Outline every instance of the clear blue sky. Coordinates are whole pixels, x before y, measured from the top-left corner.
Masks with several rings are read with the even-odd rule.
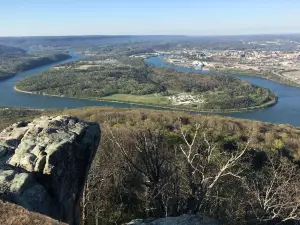
[[[0,7],[0,36],[24,36],[47,35],[94,35],[127,34],[173,34],[196,35],[204,35],[278,33],[300,33],[300,0],[50,0],[2,0]]]

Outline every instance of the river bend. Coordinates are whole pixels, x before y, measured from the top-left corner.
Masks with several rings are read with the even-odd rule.
[[[0,82],[0,106],[5,107],[37,108],[44,109],[74,108],[78,108],[90,106],[107,106],[123,108],[139,108],[162,109],[158,107],[144,106],[134,104],[103,101],[83,100],[79,99],[56,97],[39,95],[35,95],[17,92],[13,88],[18,81],[26,77],[39,74],[49,69],[54,66],[65,63],[78,60],[79,56],[73,56],[73,58],[66,60],[62,62],[40,67],[39,68],[20,73],[9,79]],[[279,98],[278,104],[268,108],[260,110],[248,112],[222,113],[222,115],[248,119],[258,120],[267,122],[289,124],[296,126],[300,126],[300,88],[293,87],[267,80],[262,78],[240,75],[232,75],[241,79],[246,80],[253,84],[265,87],[275,92]],[[175,69],[179,71],[190,72],[199,72],[199,70],[175,66],[165,63],[162,56],[150,58],[144,61],[148,64],[157,67],[166,67]]]

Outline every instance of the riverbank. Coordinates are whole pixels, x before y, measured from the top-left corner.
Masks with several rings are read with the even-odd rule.
[[[11,78],[15,76],[15,74],[8,74],[0,76],[0,81],[3,81]]]
[[[260,73],[256,71],[252,70],[251,71],[247,70],[235,69],[202,69],[202,70],[194,68],[193,66],[189,66],[185,64],[182,63],[179,65],[175,63],[172,63],[164,58],[163,61],[164,62],[169,65],[177,67],[181,67],[189,69],[193,69],[199,72],[223,75],[232,75],[230,76],[239,75],[246,76],[257,77],[276,82],[282,84],[294,87],[300,87],[300,84],[292,81],[282,76],[275,75],[271,73],[269,75],[265,73]]]
[[[262,105],[247,108],[233,109],[228,109],[224,110],[214,109],[196,110],[187,108],[179,107],[175,107],[163,105],[145,103],[130,101],[117,101],[106,97],[106,99],[94,98],[78,98],[70,96],[63,96],[46,94],[42,94],[39,92],[29,91],[25,91],[18,88],[17,88],[15,84],[14,89],[15,91],[28,94],[37,95],[42,95],[46,96],[64,98],[77,99],[95,101],[105,102],[120,103],[125,103],[139,106],[152,107],[169,110],[183,111],[187,112],[204,113],[224,113],[243,112],[247,112],[264,109],[276,105],[278,102],[278,98],[277,98]]]
[[[129,108],[132,106],[127,103],[120,103],[96,101],[64,98],[60,98],[35,94],[28,95],[24,94],[24,95],[14,90],[15,83],[24,78],[42,73],[50,68],[49,66],[44,66],[37,69],[23,73],[18,74],[14,79],[14,82],[6,80],[0,82],[0,95],[6,97],[0,98],[0,105],[4,108],[10,107],[17,108],[54,110],[61,109],[72,109],[88,107],[100,107]],[[300,127],[300,122],[299,118],[300,106],[298,103],[300,98],[300,88],[283,85],[282,84],[265,79],[253,77],[241,77],[246,80],[247,80],[251,83],[260,86],[273,90],[280,100],[272,107],[268,107],[263,110],[255,110],[243,112],[234,112],[221,115],[238,118],[261,121],[270,123],[281,124],[288,124]],[[156,67],[165,66],[160,57],[151,57],[145,61],[149,65]],[[157,110],[158,109],[165,110],[165,108],[158,108],[135,105],[135,108],[144,108]],[[68,62],[77,61],[79,58],[75,56]],[[186,70],[183,68],[175,68],[180,71]],[[66,62],[61,62],[56,64],[57,66]]]
[[[260,74],[262,73],[257,73],[250,71],[240,70],[229,69],[225,70],[215,70],[215,72],[222,73],[228,75],[243,75],[248,76],[257,77],[272,81],[282,84],[287,85],[293,87],[300,87],[300,84],[294,82],[283,78],[278,76],[274,77],[275,76],[269,77],[268,75]]]
[[[3,73],[5,74],[0,75],[0,81],[3,81],[11,78],[15,76],[20,73],[35,69],[43,66],[47,66],[52,64],[61,62],[72,58],[72,56],[68,54],[55,54],[53,55],[42,57],[35,59],[31,59],[27,62],[23,64],[21,64],[17,66],[9,72]]]

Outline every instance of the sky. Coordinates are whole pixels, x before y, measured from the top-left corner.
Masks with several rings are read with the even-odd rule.
[[[229,35],[252,34],[265,34],[300,33],[300,0],[50,0],[2,0],[0,6],[0,36],[50,36],[73,35],[183,35]]]

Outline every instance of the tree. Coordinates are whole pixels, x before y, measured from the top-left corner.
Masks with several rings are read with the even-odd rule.
[[[250,140],[241,148],[231,152],[225,151],[215,144],[210,142],[207,137],[205,132],[201,133],[201,124],[197,123],[190,127],[184,126],[180,121],[180,132],[184,141],[183,144],[180,144],[178,149],[182,154],[182,161],[179,153],[175,154],[179,157],[178,163],[182,162],[185,164],[180,167],[188,182],[188,197],[187,208],[189,212],[194,213],[200,212],[203,208],[204,205],[209,199],[213,189],[217,186],[218,182],[224,178],[230,176],[236,179],[243,179],[240,175],[242,171],[239,165],[239,163],[247,150]]]
[[[130,136],[122,139],[120,133],[116,133],[109,126],[108,129],[110,136],[109,138],[111,142],[115,143],[118,148],[121,152],[126,162],[127,169],[136,180],[136,185],[141,187],[144,191],[135,193],[141,201],[145,201],[144,209],[148,217],[150,214],[157,217],[162,217],[168,214],[168,208],[166,205],[168,204],[169,198],[166,191],[170,181],[170,177],[172,176],[172,169],[167,165],[172,157],[169,154],[168,145],[163,134],[159,131],[156,132],[149,129],[136,131],[132,130],[129,135]]]
[[[300,180],[299,169],[297,165],[285,158],[275,155],[269,155],[268,161],[261,171],[252,171],[252,176],[248,176],[248,179],[244,181],[244,186],[247,191],[248,196],[248,203],[251,207],[254,215],[256,219],[263,222],[266,221],[276,221],[280,222],[293,221],[300,221]]]

